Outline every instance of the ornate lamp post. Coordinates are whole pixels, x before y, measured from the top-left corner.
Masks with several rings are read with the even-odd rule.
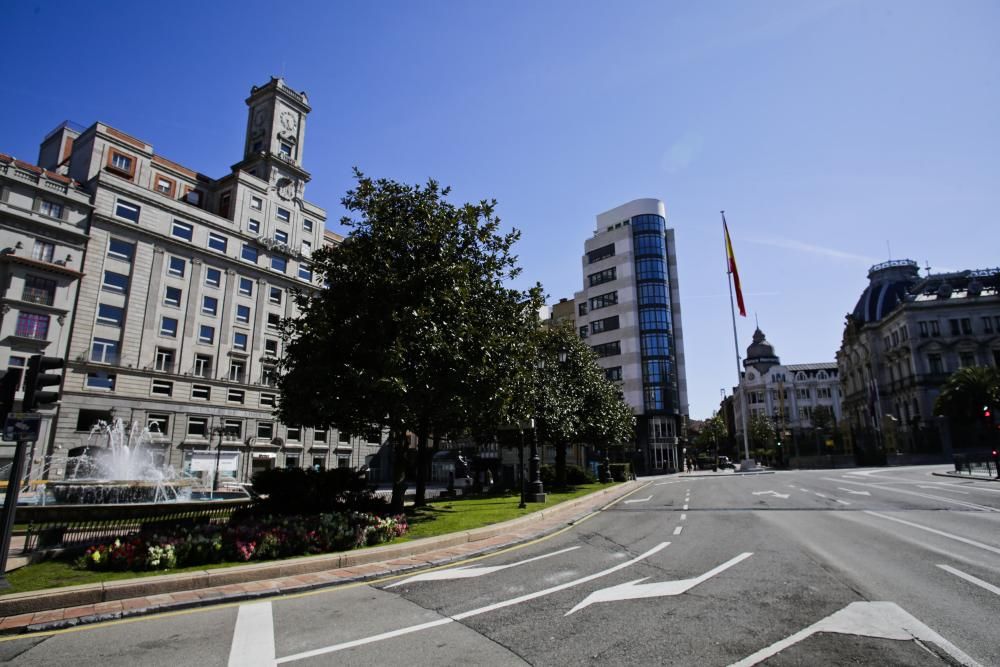
[[[225,425],[211,427],[210,436],[219,435],[219,440],[216,447],[216,453],[215,464],[213,474],[212,499],[214,499],[214,495],[218,488],[221,457],[221,447],[225,438],[231,441],[238,439]]]
[[[536,418],[532,420],[532,427],[533,435],[531,445],[529,465],[529,490],[525,497],[528,502],[545,502],[546,496],[540,476],[540,459],[538,447],[538,433],[537,424],[538,420],[536,414]],[[540,376],[544,371],[546,365],[544,357],[540,357],[535,364]],[[567,358],[567,351],[561,347],[558,352],[558,361],[560,365],[565,363]]]

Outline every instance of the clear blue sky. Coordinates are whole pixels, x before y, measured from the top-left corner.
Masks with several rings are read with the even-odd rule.
[[[526,280],[543,282],[552,302],[581,288],[580,255],[596,214],[637,197],[661,197],[677,235],[691,415],[707,417],[736,378],[719,213],[727,211],[751,317],[739,322],[740,348],[748,346],[755,314],[785,364],[834,360],[844,321],[866,283],[867,267],[888,257],[908,257],[942,270],[1000,265],[996,214],[1000,200],[1000,4],[994,1],[582,2],[181,2],[172,4],[7,2],[0,5],[7,62],[0,98],[0,151],[34,162],[41,137],[63,119],[108,122],[153,144],[157,152],[216,178],[241,157],[246,98],[250,86],[282,73],[293,88],[307,91],[314,110],[308,122],[304,162],[314,176],[306,195],[337,218],[355,164],[371,175],[419,183],[431,176],[453,187],[456,200],[498,199],[501,218],[524,232],[518,248]]]

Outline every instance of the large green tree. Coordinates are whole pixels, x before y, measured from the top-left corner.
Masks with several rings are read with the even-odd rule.
[[[418,502],[422,502],[428,440],[467,422],[497,425],[526,415],[535,351],[532,335],[542,298],[540,285],[522,292],[505,286],[520,273],[512,248],[520,233],[501,233],[494,200],[456,205],[446,200],[450,191],[431,179],[425,186],[412,186],[385,179],[373,180],[356,171],[356,185],[341,201],[354,217],[346,216],[340,222],[352,230],[342,244],[323,248],[313,255],[314,270],[326,281],[327,289],[296,296],[301,316],[285,321],[286,351],[281,361],[279,414],[286,423],[333,426],[356,433],[376,427],[389,429],[392,455],[394,509],[401,510],[406,486],[405,456],[411,432],[418,436]]]
[[[967,446],[973,443],[984,446],[996,446],[1000,436],[989,419],[984,416],[985,407],[993,416],[1000,407],[1000,370],[993,367],[976,366],[962,368],[950,375],[934,403],[934,414],[946,417],[951,425],[953,436]]]
[[[719,413],[715,412],[711,417],[705,420],[695,440],[695,443],[699,451],[717,453],[719,447],[725,444],[728,433],[725,421]]]
[[[555,471],[556,485],[561,487],[566,485],[566,455],[569,444],[585,442],[597,447],[604,447],[624,442],[633,438],[635,418],[631,408],[625,403],[617,386],[607,379],[591,348],[582,342],[571,326],[538,329],[538,356],[536,362],[535,414],[540,441],[555,447]]]

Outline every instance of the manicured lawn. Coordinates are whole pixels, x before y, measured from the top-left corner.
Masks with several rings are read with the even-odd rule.
[[[458,498],[436,501],[422,508],[411,508],[407,512],[410,529],[406,535],[396,539],[393,543],[472,529],[510,520],[613,485],[597,483],[579,486],[569,492],[549,493],[545,504],[529,503],[526,509],[518,509],[519,495]],[[101,572],[75,569],[71,562],[52,560],[26,566],[7,574],[7,580],[12,586],[2,593],[13,593],[50,588],[105,582],[140,577],[179,573],[225,567],[239,563],[226,563],[194,566],[163,571],[137,572]]]
[[[519,495],[493,496],[436,500],[425,507],[408,510],[409,533],[395,541],[403,541],[468,530],[509,520],[585,495],[613,485],[596,483],[575,487],[572,491],[559,493],[549,493],[544,504],[529,503],[526,509],[518,509]]]

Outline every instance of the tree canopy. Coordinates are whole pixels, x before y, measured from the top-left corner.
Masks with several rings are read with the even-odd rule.
[[[354,218],[346,215],[340,222],[352,230],[341,245],[323,247],[313,255],[314,269],[328,286],[316,293],[302,292],[295,299],[301,315],[284,322],[285,354],[281,361],[279,414],[283,422],[310,426],[331,425],[354,433],[387,426],[394,448],[393,506],[401,507],[405,483],[403,460],[407,432],[415,432],[425,445],[427,436],[463,423],[501,424],[527,415],[534,354],[532,338],[543,296],[540,285],[524,291],[505,286],[521,272],[511,249],[520,236],[516,230],[502,234],[493,201],[455,205],[446,200],[450,190],[431,180],[424,186],[410,186],[386,179],[373,180],[356,171],[356,185],[341,201]]]
[[[590,347],[583,343],[571,326],[538,329],[538,355],[535,365],[536,371],[535,412],[540,440],[556,446],[556,484],[565,486],[566,447],[571,443],[587,443],[599,447],[622,443],[633,438],[635,419],[632,410],[624,401],[617,385],[607,379],[604,370],[598,365],[596,355]]]
[[[934,409],[935,414],[948,417],[959,422],[969,422],[982,418],[984,405],[996,410],[1000,405],[1000,372],[997,368],[977,366],[961,368],[951,375],[945,383],[935,402]]]

